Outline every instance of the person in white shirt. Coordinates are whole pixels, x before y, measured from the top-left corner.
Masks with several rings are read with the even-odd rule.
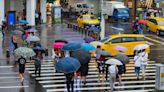
[[[144,49],[142,50],[141,51],[139,54],[140,57],[142,57],[141,64],[142,73],[142,77],[145,81],[145,72],[147,64],[148,58],[148,53],[144,51],[146,50]]]
[[[134,62],[136,63],[134,63],[136,78],[137,76],[137,80],[139,80],[139,76],[141,64],[142,56],[141,58],[137,52],[136,55],[134,57]]]
[[[108,67],[108,71],[110,74],[110,81],[111,91],[113,91],[114,87],[115,84],[114,84],[116,80],[116,75],[118,71],[118,69],[116,65],[112,65]]]

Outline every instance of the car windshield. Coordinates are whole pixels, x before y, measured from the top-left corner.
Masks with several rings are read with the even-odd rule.
[[[83,19],[86,20],[93,20],[97,18],[94,16],[83,16]]]
[[[110,36],[106,37],[104,39],[100,40],[100,42],[104,42],[108,40],[110,37]]]
[[[160,26],[164,26],[164,20],[159,20],[158,23]]]
[[[128,13],[127,9],[118,9],[118,12],[121,13]]]

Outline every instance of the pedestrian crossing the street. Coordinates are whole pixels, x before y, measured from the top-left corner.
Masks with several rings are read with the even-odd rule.
[[[137,80],[136,76],[135,78],[134,67],[134,63],[132,60],[130,63],[126,65],[126,70],[127,68],[126,74],[123,74],[122,77],[122,85],[120,86],[118,82],[118,80],[115,85],[115,91],[113,92],[134,92],[138,91],[145,92],[153,92],[155,87],[155,81],[156,63],[153,61],[149,61],[149,62],[146,68],[146,79],[144,80],[142,80],[141,72],[140,74],[140,80]],[[43,62],[42,66],[41,67],[41,76],[39,77],[34,74],[35,67],[33,63],[27,63],[26,66],[26,70],[41,84],[43,88],[45,88],[47,92],[67,92],[66,90],[65,77],[63,73],[55,73],[54,66],[53,62]],[[87,91],[92,92],[92,91],[99,92],[105,92],[109,90],[110,90],[109,79],[110,74],[109,76],[108,74],[108,81],[105,80],[104,82],[100,81],[98,76],[99,72],[98,73],[97,67],[93,59],[89,64],[89,72],[87,78],[87,83],[84,87],[83,83],[82,85],[79,78],[76,78],[74,82],[74,90],[77,92]]]

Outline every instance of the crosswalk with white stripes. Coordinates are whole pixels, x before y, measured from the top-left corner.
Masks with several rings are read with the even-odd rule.
[[[153,92],[155,87],[155,71],[156,73],[155,65],[156,65],[154,61],[149,61],[149,63],[147,67],[146,68],[146,78],[144,81],[140,75],[140,80],[137,80],[135,76],[134,69],[134,63],[132,60],[130,63],[126,65],[127,72],[125,73],[127,74],[123,74],[122,79],[122,84],[124,85],[119,86],[117,81],[115,87],[115,91],[113,92],[130,92],[134,91],[149,92]],[[52,62],[45,62],[42,64],[41,71],[41,76],[39,77],[35,76],[34,71],[34,69],[35,67],[33,63],[29,63],[26,65],[26,69],[31,75],[31,76],[35,77],[36,80],[45,88],[47,92],[67,92],[66,90],[65,77],[63,73],[55,73],[54,68],[54,66]],[[81,92],[86,91],[93,92],[91,91],[101,92],[105,92],[109,90],[110,90],[110,88],[109,81],[102,82],[99,82],[98,73],[97,67],[94,61],[91,61],[89,65],[89,73],[87,77],[87,83],[85,86],[81,86],[80,79],[75,79],[74,86],[74,92]],[[108,75],[108,80],[109,80],[109,76],[111,75]]]

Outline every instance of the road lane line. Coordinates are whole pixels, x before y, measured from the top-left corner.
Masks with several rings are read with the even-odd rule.
[[[155,80],[146,80],[144,81],[122,81],[122,84],[130,84],[143,83],[155,83]],[[109,85],[109,82],[104,82],[100,83],[98,82],[96,83],[87,83],[86,86],[92,86],[105,85]],[[43,85],[44,88],[57,87],[62,87],[67,85],[65,84],[54,84],[48,85],[50,84],[46,85]],[[115,82],[115,84],[119,84],[119,82]],[[78,83],[73,84],[76,85],[78,85]]]
[[[164,43],[159,41],[145,36],[145,39],[156,42],[157,43],[164,45]]]
[[[0,66],[0,68],[13,68],[15,66]]]
[[[25,86],[0,86],[0,89],[4,89],[11,88],[23,88],[21,87],[26,88],[30,86],[27,85]]]
[[[124,89],[137,88],[141,88],[139,87],[144,88],[151,88],[149,87],[154,88],[155,87],[154,83],[152,86],[152,84],[150,85],[136,85],[130,86],[132,85],[124,86],[115,86],[115,89],[121,89],[119,88]],[[90,87],[75,89],[78,90],[82,90],[80,91],[87,90],[89,91],[90,90],[94,91],[92,90],[99,90],[110,89],[110,87],[108,86],[106,87]],[[56,92],[63,91],[66,89],[64,88],[60,89],[50,89],[46,91],[48,92]],[[145,92],[145,91],[144,90],[144,92]]]

